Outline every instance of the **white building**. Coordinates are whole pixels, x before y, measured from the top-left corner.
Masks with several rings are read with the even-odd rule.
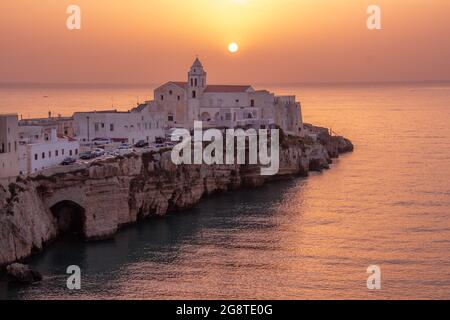
[[[26,175],[38,172],[47,168],[61,164],[62,161],[68,157],[78,159],[80,147],[78,140],[65,136],[57,135],[57,130],[54,128],[47,128],[39,126],[19,126],[19,167],[21,175]]]
[[[6,184],[13,181],[19,175],[18,160],[18,116],[15,114],[8,114],[6,115],[0,115],[0,183]]]
[[[74,122],[72,117],[63,117],[59,114],[56,118],[52,116],[51,112],[49,112],[49,116],[46,118],[39,118],[23,119],[19,121],[19,126],[37,126],[49,128],[53,128],[57,129],[57,134],[66,136],[70,137],[74,137]]]
[[[265,90],[255,90],[251,85],[208,85],[207,80],[207,75],[198,57],[188,72],[188,82],[169,82],[155,89],[154,100],[150,105],[156,110],[163,111],[170,126],[192,128],[194,120],[202,120],[205,127],[239,127],[268,128],[272,126],[278,126],[288,133],[294,135],[303,135],[303,127],[301,105],[296,100],[296,96],[278,96]]]
[[[154,142],[157,137],[164,137],[165,120],[163,114],[159,112],[150,110],[150,102],[140,105],[136,108],[130,111],[124,112],[120,112],[116,110],[108,111],[80,112],[75,113],[73,117],[75,122],[75,130],[76,136],[80,142],[88,142],[96,139],[103,138],[110,139],[116,142],[127,142],[133,144],[141,140],[149,142]]]

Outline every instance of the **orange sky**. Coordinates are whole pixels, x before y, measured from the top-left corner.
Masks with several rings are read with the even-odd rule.
[[[0,82],[131,83],[159,83],[168,80],[184,80],[186,72],[196,54],[203,60],[211,82],[244,83],[289,83],[314,82],[450,80],[450,0],[178,0],[2,0],[0,12]],[[366,27],[366,9],[369,4],[381,5],[383,31],[369,31]],[[71,4],[80,5],[82,12],[82,31],[69,31],[66,27],[66,7]],[[227,45],[234,40],[240,45],[240,52],[234,55],[227,52]]]

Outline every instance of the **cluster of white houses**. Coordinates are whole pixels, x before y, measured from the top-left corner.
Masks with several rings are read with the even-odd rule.
[[[48,124],[39,124],[30,125],[26,122],[22,123],[18,121],[18,117],[15,115],[0,115],[0,182],[9,182],[19,175],[27,175],[60,164],[66,157],[76,157],[79,153],[80,146],[78,140],[73,137],[65,136],[57,133],[58,129]]]
[[[207,74],[197,57],[188,73],[187,82],[170,81],[154,90],[154,99],[146,102],[129,111],[124,112],[115,110],[84,112],[77,112],[71,117],[52,117],[50,113],[48,118],[19,120],[17,115],[0,115],[0,181],[9,181],[19,175],[27,175],[58,164],[66,157],[77,157],[80,152],[80,145],[87,144],[96,139],[108,139],[112,141],[133,144],[139,141],[154,142],[157,137],[165,137],[166,130],[173,128],[193,128],[194,121],[202,121],[204,127],[228,128],[270,128],[274,126],[280,127],[285,132],[292,135],[303,135],[303,127],[301,107],[294,96],[278,96],[265,90],[255,90],[251,85],[210,85],[207,81]]]

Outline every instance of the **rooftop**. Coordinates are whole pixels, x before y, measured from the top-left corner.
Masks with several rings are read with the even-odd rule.
[[[101,110],[99,111],[88,111],[76,112],[73,114],[93,114],[97,113],[106,114],[113,114],[126,113],[130,113],[130,111],[126,111],[110,110]]]
[[[249,85],[208,85],[205,90],[204,92],[207,93],[233,93],[246,92],[247,90],[253,88]]]

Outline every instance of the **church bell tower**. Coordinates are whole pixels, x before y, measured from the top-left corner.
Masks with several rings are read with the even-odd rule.
[[[193,126],[193,121],[198,120],[200,116],[199,114],[200,106],[200,100],[203,93],[207,85],[207,74],[204,69],[202,64],[198,58],[196,58],[188,74],[187,94],[188,96],[188,120],[191,122],[189,126]]]

